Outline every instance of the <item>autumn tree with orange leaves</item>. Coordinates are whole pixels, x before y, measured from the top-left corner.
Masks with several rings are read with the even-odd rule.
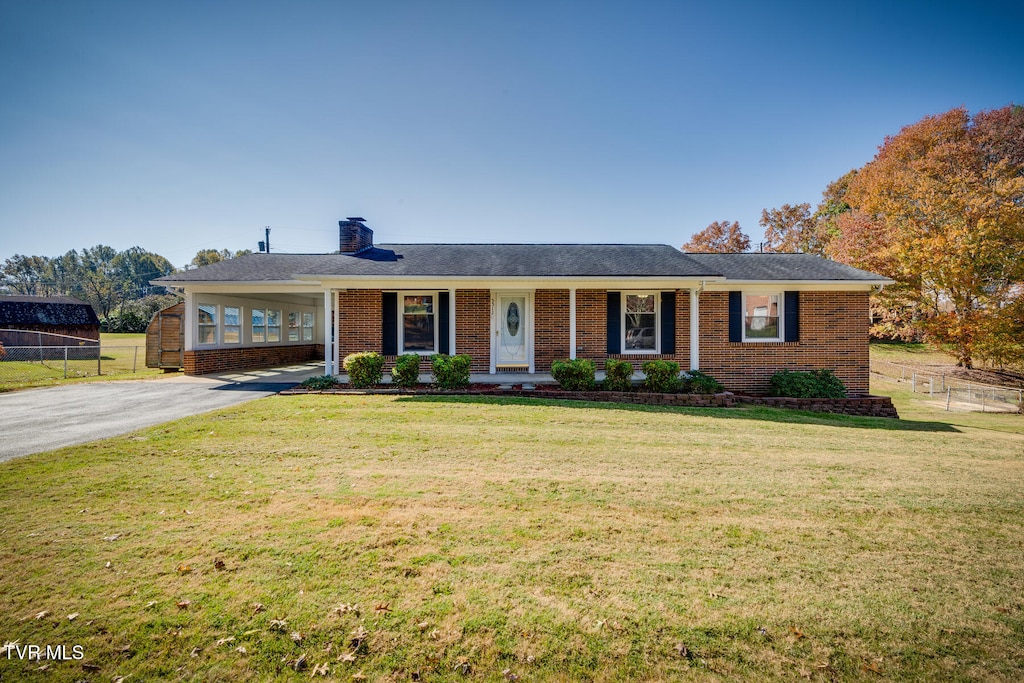
[[[1024,109],[1014,105],[972,116],[963,107],[925,118],[885,140],[874,159],[850,177],[840,199],[849,208],[831,215],[832,234],[827,238],[826,254],[832,258],[891,277],[897,283],[885,289],[879,300],[895,322],[933,342],[951,345],[963,366],[971,368],[976,356],[989,362],[1014,364],[1024,361],[1024,322],[1019,315],[1024,302]]]
[[[694,234],[690,241],[682,246],[683,252],[700,253],[740,253],[748,251],[750,247],[750,238],[743,233],[738,222],[714,221],[704,229]]]

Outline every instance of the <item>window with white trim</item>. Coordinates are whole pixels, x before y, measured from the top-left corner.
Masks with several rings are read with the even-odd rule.
[[[400,294],[399,319],[399,348],[401,353],[410,353],[433,354],[437,348],[437,336],[438,330],[435,305],[436,295],[432,293],[428,294]]]
[[[622,349],[623,353],[658,353],[660,344],[659,323],[659,294],[655,292],[623,292],[622,319]]]
[[[198,329],[197,344],[217,344],[217,306],[210,304],[200,304],[198,307]]]
[[[276,343],[281,341],[281,310],[268,309],[266,312],[266,320],[267,324],[266,331],[266,341],[269,343]]]
[[[251,312],[252,343],[262,343],[266,342],[266,313],[264,309],[257,309],[253,308]]]
[[[296,311],[289,311],[288,316],[287,340],[290,342],[296,342],[300,340],[300,313]]]
[[[314,331],[315,321],[314,314],[310,312],[302,312],[302,341],[312,341],[314,337]]]
[[[770,293],[743,293],[743,341],[763,341],[776,342],[783,340],[783,315],[782,311],[784,298],[782,292]]]
[[[223,336],[222,343],[227,344],[236,344],[241,342],[241,311],[239,307],[235,306],[223,306]]]

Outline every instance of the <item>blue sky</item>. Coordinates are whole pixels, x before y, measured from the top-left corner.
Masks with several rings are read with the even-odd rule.
[[[885,137],[926,115],[965,105],[971,112],[1024,102],[1024,4],[1013,2],[531,2],[134,2],[0,0],[0,260],[16,253],[54,255],[102,243],[121,249],[139,245],[184,266],[200,248],[254,248],[269,225],[273,251],[322,252],[337,249],[337,220],[364,215],[379,242],[624,242],[681,244],[713,220],[736,220],[757,242],[761,209],[805,201],[816,204],[827,183],[870,160]]]

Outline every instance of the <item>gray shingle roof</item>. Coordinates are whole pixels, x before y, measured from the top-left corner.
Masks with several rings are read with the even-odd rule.
[[[516,277],[646,277],[713,278],[721,275],[732,280],[881,281],[879,276],[815,256],[804,254],[685,254],[667,245],[493,244],[384,244],[354,255],[332,254],[251,254],[159,278],[152,282],[164,284],[199,282],[264,282],[293,280],[301,276],[322,277],[443,277],[447,276],[493,278]]]
[[[790,253],[746,253],[740,254],[692,253],[687,255],[705,268],[724,276],[729,280],[750,281],[792,280],[815,281],[867,281],[877,282],[888,280],[876,274],[810,254]]]
[[[678,277],[713,276],[711,272],[671,246],[663,245],[420,244],[378,245],[357,255],[326,255],[252,254],[154,280],[163,283],[209,281],[267,281],[292,279],[296,276],[467,276],[471,277],[618,276],[661,276]]]
[[[76,299],[65,297],[44,297],[21,295],[0,296],[0,327],[15,325],[91,326],[100,324],[98,318],[91,305]]]

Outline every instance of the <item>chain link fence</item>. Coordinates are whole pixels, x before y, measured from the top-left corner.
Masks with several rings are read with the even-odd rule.
[[[50,346],[0,346],[0,384],[18,384],[50,379],[61,379],[99,375],[132,374],[146,370],[145,361],[145,348],[137,345],[94,345]]]
[[[966,411],[1024,413],[1024,389],[972,382],[946,374],[884,361],[871,361],[871,372],[873,377],[902,385],[918,397],[948,411]]]

